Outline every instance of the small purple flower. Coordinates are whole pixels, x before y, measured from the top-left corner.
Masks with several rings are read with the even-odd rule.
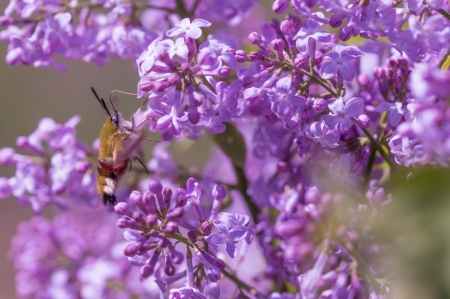
[[[187,36],[193,39],[199,39],[202,34],[200,27],[208,27],[212,24],[211,23],[205,20],[201,19],[196,19],[191,23],[189,18],[186,18],[176,23],[174,28],[171,29],[165,34],[169,37],[173,37],[184,33]]]
[[[296,46],[300,53],[305,54],[309,53],[310,59],[314,59],[315,55],[316,41],[326,43],[331,41],[331,34],[327,32],[318,30],[322,24],[315,20],[310,17],[307,21],[306,26],[302,27],[293,38],[296,42]]]
[[[214,225],[220,229],[221,233],[214,233],[206,237],[205,240],[211,245],[215,246],[219,246],[225,244],[227,253],[233,258],[237,256],[237,249],[234,244],[239,241],[245,238],[247,243],[251,243],[253,237],[254,231],[250,228],[246,227],[249,222],[249,216],[239,214],[233,215],[229,213],[223,212],[219,214],[218,219],[213,221]]]
[[[397,163],[406,167],[413,166],[421,165],[429,160],[429,156],[426,152],[423,145],[417,138],[410,138],[406,136],[394,135],[389,142],[389,147],[391,151],[394,156]]]
[[[395,127],[399,124],[403,116],[408,111],[406,108],[402,108],[402,103],[398,102],[393,102],[395,103],[383,101],[378,107],[376,107],[375,111],[382,112],[387,111],[389,112],[387,118],[387,120],[390,126]]]
[[[214,233],[206,237],[205,240],[211,245],[215,246],[219,246],[225,243],[226,250],[230,257],[235,258],[237,255],[237,249],[234,244],[241,240],[245,238],[247,233],[247,229],[241,226],[236,226],[229,230],[224,222],[216,219],[213,222],[216,227],[217,227],[222,231],[219,233]]]
[[[178,289],[171,289],[169,299],[207,299],[207,297],[197,289],[193,287],[191,287],[186,286]]]
[[[338,128],[331,129],[322,121],[311,124],[309,131],[305,131],[306,135],[310,138],[316,143],[320,143],[323,148],[327,146],[333,148],[339,146],[340,133]]]
[[[272,111],[281,117],[287,117],[291,115],[295,111],[297,107],[302,106],[306,104],[306,99],[302,96],[297,95],[297,89],[291,88],[292,84],[292,77],[288,76],[281,79],[277,81],[276,86],[276,90],[272,90],[270,89],[266,90],[266,96],[270,102]]]
[[[358,117],[362,112],[364,108],[364,102],[362,98],[358,97],[354,97],[348,100],[344,100],[341,96],[333,102],[328,106],[332,113],[333,114],[322,116],[322,120],[326,123],[325,124],[331,128],[339,127],[342,132],[349,130],[354,124],[352,118]]]
[[[320,69],[320,74],[322,78],[327,79],[331,78],[337,74],[341,76],[346,81],[351,81],[356,77],[356,73],[353,66],[349,63],[359,57],[362,53],[358,50],[350,47],[338,46],[334,46],[334,52],[329,54],[325,55],[324,59],[327,59],[327,61],[323,62]]]
[[[230,46],[223,43],[216,39],[211,38],[205,42],[200,45],[197,59],[202,70],[204,75],[217,75],[219,70],[224,66],[223,62],[227,63],[230,68],[234,70],[237,66],[237,62],[234,53],[230,51]]]

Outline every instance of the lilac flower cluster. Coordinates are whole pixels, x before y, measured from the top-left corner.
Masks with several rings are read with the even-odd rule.
[[[67,59],[82,59],[86,62],[101,65],[109,61],[110,56],[114,56],[124,59],[135,60],[141,53],[144,45],[148,44],[158,36],[157,30],[165,29],[184,16],[201,16],[207,14],[210,19],[219,22],[239,22],[248,10],[257,3],[257,0],[249,0],[238,3],[227,1],[220,2],[207,0],[197,1],[193,3],[185,3],[181,1],[166,1],[160,5],[154,5],[153,1],[142,3],[130,1],[98,1],[94,0],[86,2],[72,1],[50,1],[36,0],[30,1],[12,0],[4,11],[4,15],[0,17],[0,25],[7,28],[0,33],[0,40],[9,42],[8,53],[5,60],[11,65],[16,65],[20,63],[37,67],[53,67],[64,72],[66,67],[55,59],[59,54]]]
[[[97,205],[97,195],[95,190],[96,180],[90,161],[95,153],[76,137],[75,127],[80,121],[80,116],[74,116],[64,124],[57,124],[52,118],[45,118],[40,121],[37,129],[28,136],[17,137],[16,144],[19,149],[28,153],[28,155],[23,155],[10,148],[1,148],[0,153],[1,157],[0,164],[4,166],[12,166],[16,168],[14,177],[0,179],[1,189],[0,198],[5,198],[12,195],[18,199],[18,203],[24,205],[30,205],[35,213],[40,213],[42,208],[50,204],[55,204],[61,208],[67,207],[68,199],[93,205]]]
[[[174,162],[165,144],[158,144],[148,165],[152,176],[127,189],[114,210],[119,216],[117,226],[123,229],[126,242],[122,249],[130,264],[140,267],[140,281],[154,281],[165,298],[379,298],[386,298],[394,285],[389,280],[391,266],[383,256],[394,244],[386,244],[373,228],[393,199],[392,191],[396,183],[426,164],[448,166],[450,159],[450,57],[450,18],[447,1],[360,1],[356,2],[275,0],[272,7],[275,13],[283,15],[290,6],[296,15],[285,14],[282,20],[273,19],[248,35],[252,51],[234,35],[208,34],[218,22],[238,22],[255,1],[177,1],[166,7],[144,6],[171,15],[169,26],[158,28],[161,34],[143,33],[145,13],[141,16],[142,28],[135,20],[136,3],[92,3],[80,10],[80,23],[89,29],[94,42],[85,42],[88,52],[72,51],[79,29],[71,23],[70,13],[76,14],[80,4],[72,3],[72,9],[43,3],[48,21],[31,22],[30,31],[34,38],[19,41],[40,43],[39,50],[52,52],[103,61],[109,55],[135,59],[140,79],[137,85],[138,97],[146,97],[148,104],[141,116],[157,119],[144,129],[160,133],[163,140],[209,136],[217,147],[203,173],[194,168],[186,169]],[[89,151],[74,135],[75,118],[62,126],[44,118],[35,133],[18,139],[17,146],[36,155],[32,157],[17,154],[12,148],[0,150],[0,164],[17,167],[15,178],[0,178],[0,197],[15,196],[22,202],[30,202],[36,211],[49,202],[62,203],[62,194],[74,201],[92,202],[95,191]],[[11,40],[7,61],[41,64],[34,59],[40,55],[24,52],[24,47],[33,52],[34,46],[20,46]],[[14,10],[21,15],[23,24],[28,24],[30,15],[42,13],[29,3],[14,2],[7,10],[7,16]],[[1,21],[9,26],[2,36],[9,36],[18,21],[5,16]],[[123,39],[114,35],[131,29],[134,25],[139,39],[128,33]],[[98,5],[109,11],[107,16],[87,11]],[[241,266],[249,260],[263,269]],[[357,45],[350,43],[352,39],[365,42]],[[326,31],[327,26],[336,28],[335,33]],[[95,271],[103,271],[106,266],[99,265]],[[186,181],[186,188],[177,188]],[[48,151],[54,152],[50,160]]]
[[[113,225],[114,221],[111,214],[102,208],[83,207],[71,205],[71,213],[61,213],[52,220],[48,220],[38,216],[27,222],[21,223],[18,228],[18,234],[14,237],[9,254],[14,260],[16,269],[17,293],[22,298],[131,298],[135,296],[146,296],[157,295],[149,284],[133,285],[132,281],[139,276],[138,272],[125,261],[121,260],[116,244],[120,239],[120,235]],[[105,224],[99,226],[99,222]]]
[[[212,298],[219,298],[220,289],[217,283],[226,267],[226,263],[216,256],[216,252],[208,249],[208,244],[215,247],[225,243],[227,252],[231,258],[235,258],[237,254],[236,243],[244,238],[250,244],[253,238],[253,229],[248,226],[250,217],[238,214],[234,215],[223,212],[219,214],[221,203],[226,196],[226,189],[221,185],[215,185],[212,192],[214,198],[208,221],[204,215],[205,200],[201,195],[201,190],[199,184],[193,177],[187,180],[187,189],[179,188],[176,196],[170,187],[164,187],[157,179],[151,179],[146,192],[133,191],[129,197],[138,210],[133,210],[126,202],[118,203],[114,208],[115,212],[122,217],[117,220],[117,226],[126,230],[123,237],[130,242],[123,248],[123,252],[133,266],[141,266],[140,274],[144,279],[154,275],[156,282],[163,293],[168,290],[167,285],[186,277],[185,286],[179,289],[170,289],[170,298]],[[186,256],[176,248],[177,243],[187,246]],[[198,260],[195,266],[191,249],[195,250]],[[177,271],[184,260],[186,265],[186,271]],[[212,233],[212,223],[219,228],[220,232]],[[194,280],[202,282],[199,286],[194,284]],[[184,234],[182,228],[188,231]],[[199,287],[205,291],[200,292]]]

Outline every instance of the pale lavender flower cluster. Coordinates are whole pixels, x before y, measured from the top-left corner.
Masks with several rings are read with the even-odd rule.
[[[36,213],[40,213],[43,207],[53,203],[64,209],[69,200],[73,200],[97,205],[96,181],[90,160],[95,153],[76,137],[75,127],[80,121],[80,116],[75,116],[64,124],[57,124],[52,118],[45,118],[40,121],[37,129],[28,136],[17,137],[16,144],[19,149],[27,152],[27,155],[20,154],[11,148],[1,148],[0,153],[0,164],[4,166],[12,166],[16,168],[14,177],[0,179],[1,188],[0,198],[5,198],[11,195],[18,199],[19,204],[30,205]]]
[[[311,298],[387,299],[393,287],[391,265],[383,256],[395,244],[386,244],[373,228],[393,199],[391,193],[397,183],[426,163],[448,167],[450,159],[450,58],[450,17],[446,1],[375,1],[275,0],[272,7],[275,13],[283,15],[290,6],[296,13],[261,24],[261,29],[247,35],[253,51],[245,51],[249,45],[239,43],[238,34],[223,35],[214,33],[214,25],[222,22],[237,24],[256,1],[180,1],[161,7],[125,2],[92,3],[85,8],[71,2],[71,9],[52,3],[12,2],[2,22],[10,27],[0,34],[8,40],[14,32],[22,30],[34,37],[11,40],[7,61],[41,64],[40,58],[52,64],[52,53],[64,53],[65,57],[104,62],[109,54],[135,60],[140,79],[137,85],[138,96],[149,100],[142,116],[157,119],[145,129],[160,133],[164,140],[209,136],[217,147],[204,171],[184,168],[174,162],[165,142],[156,146],[148,166],[152,178],[133,177],[140,183],[121,191],[124,195],[114,209],[119,216],[117,226],[123,229],[126,242],[121,247],[130,264],[140,267],[140,280],[144,283],[155,282],[164,298],[268,298],[275,299]],[[35,133],[18,139],[17,146],[36,155],[24,156],[7,147],[0,151],[0,164],[17,167],[14,178],[0,178],[0,197],[15,196],[22,202],[31,203],[36,212],[49,202],[62,203],[62,194],[75,202],[96,200],[94,174],[90,165],[91,151],[76,139],[74,129],[76,118],[61,126],[44,118]],[[157,28],[146,27],[145,18],[153,11],[154,17],[171,16]],[[30,17],[43,11],[47,13],[42,21],[30,22]],[[135,9],[151,9],[139,17],[143,27],[136,22]],[[87,11],[97,6],[110,11],[105,14]],[[74,26],[71,15],[77,13],[79,8],[80,24]],[[79,25],[89,31],[78,42]],[[351,45],[353,37],[363,37],[364,43]],[[107,266],[96,265],[91,268],[103,274]],[[51,285],[52,280],[48,274],[41,285]],[[9,17],[13,11],[22,17],[16,20]],[[23,272],[35,280],[36,272]],[[327,25],[337,29],[334,33],[326,31]]]
[[[152,1],[148,3],[140,3],[136,1],[94,1],[80,2],[76,0],[67,2],[38,0],[28,1],[12,0],[4,11],[4,15],[0,17],[0,25],[8,28],[0,32],[0,40],[9,42],[8,53],[5,60],[11,65],[23,64],[38,67],[53,67],[64,72],[66,67],[55,59],[59,54],[67,59],[82,59],[87,62],[99,65],[109,62],[110,57],[114,56],[124,59],[135,60],[142,53],[143,45],[147,45],[159,35],[156,30],[172,26],[166,19],[176,20],[187,14],[200,15],[208,14],[211,20],[218,22],[239,22],[248,10],[259,1],[255,0],[240,1],[241,3],[226,1],[221,2],[204,0],[198,1],[194,4],[174,1],[166,1],[160,5],[154,5]]]

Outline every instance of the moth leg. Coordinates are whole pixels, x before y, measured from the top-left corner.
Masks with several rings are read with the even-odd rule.
[[[136,115],[140,112],[147,101],[148,99],[148,97],[146,97],[146,98],[142,104],[132,116],[131,119],[131,130],[133,133],[135,125],[135,121],[134,119]],[[151,120],[155,121],[157,119],[151,118],[146,118],[137,125],[137,127],[141,126],[143,123],[149,120]]]

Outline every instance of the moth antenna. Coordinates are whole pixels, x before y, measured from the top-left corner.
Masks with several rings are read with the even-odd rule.
[[[124,94],[129,95],[133,95],[137,96],[137,94],[125,92],[117,90],[114,90],[110,92],[110,98],[109,96],[111,104],[115,112],[117,112],[117,111],[114,106],[112,100],[112,94],[115,92]]]
[[[137,157],[134,157],[134,159],[139,161],[146,171],[149,176],[149,171],[148,170],[141,160]]]
[[[100,99],[100,98],[93,87],[91,87],[91,89],[95,96],[98,101],[103,108],[106,112],[111,119],[111,115],[108,108],[107,107],[103,99]]]

